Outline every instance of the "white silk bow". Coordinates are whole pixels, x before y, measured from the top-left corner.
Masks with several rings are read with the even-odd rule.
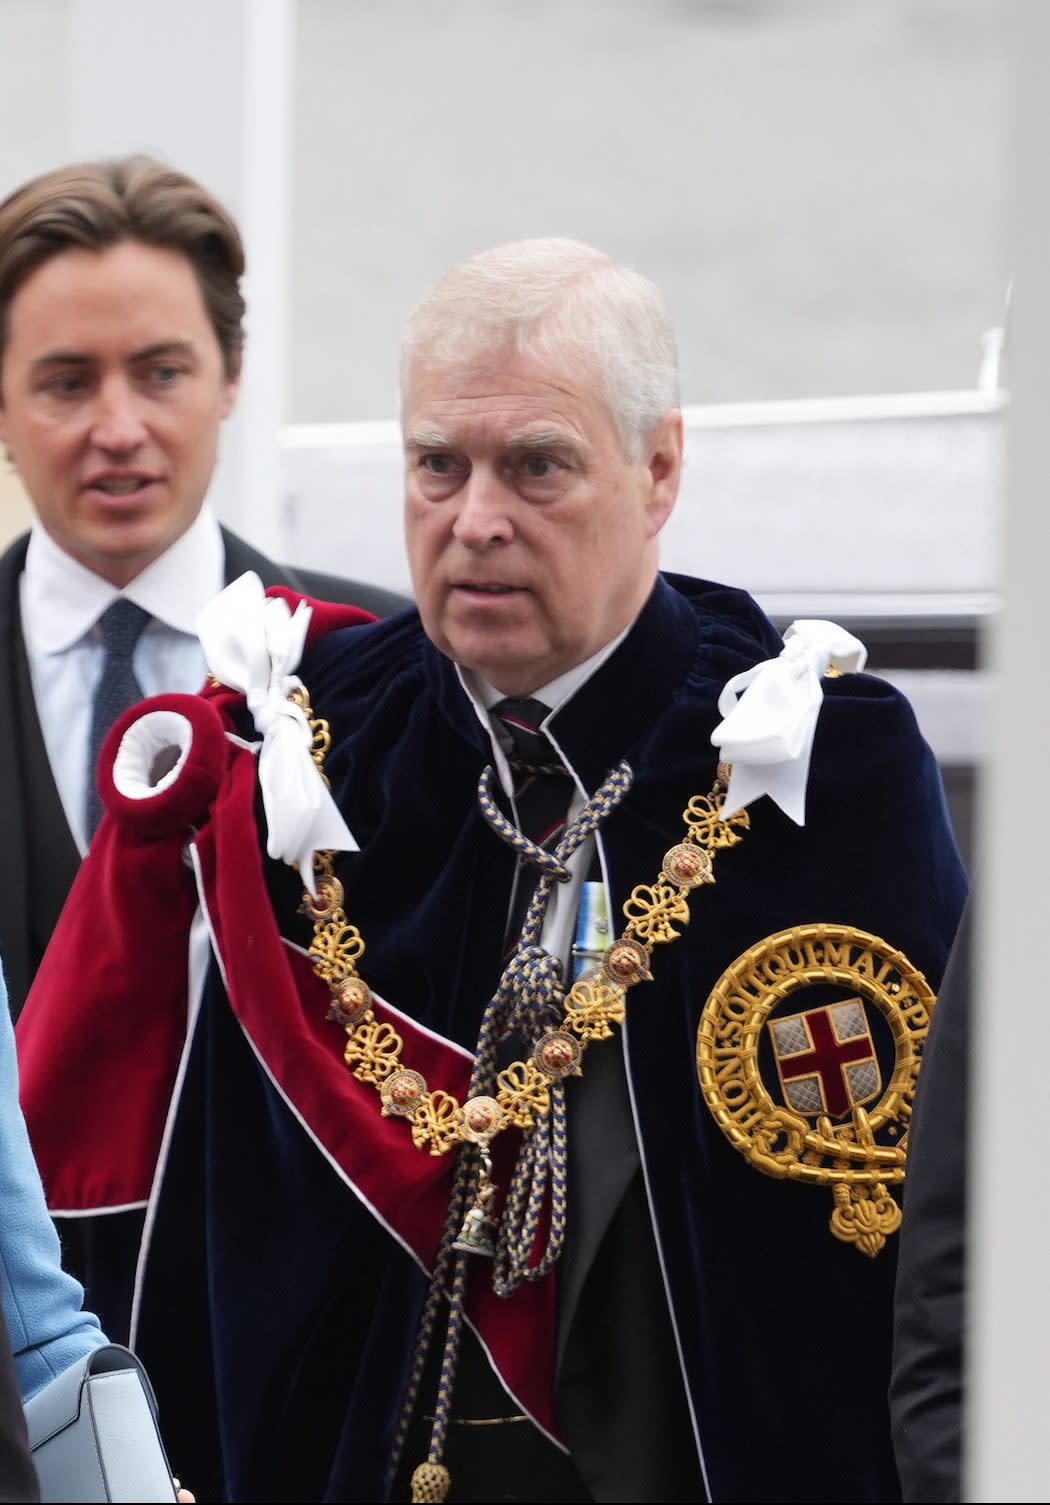
[[[720,692],[719,709],[724,719],[710,736],[713,744],[720,749],[721,759],[732,764],[732,775],[723,808],[724,819],[767,793],[794,822],[804,825],[806,788],[814,735],[823,697],[822,678],[829,666],[845,672],[862,670],[867,657],[864,644],[843,629],[828,621],[805,619],[794,622],[784,634],[785,646],[778,658],[764,661],[733,677]]]
[[[268,828],[267,851],[270,857],[298,866],[300,877],[312,895],[316,896],[312,857],[317,850],[357,851],[358,845],[335,804],[311,756],[312,735],[302,708],[287,699],[290,691],[302,685],[297,675],[312,609],[301,602],[293,614],[283,599],[266,597],[259,576],[249,571],[227,586],[197,617],[197,630],[210,672],[223,684],[243,693],[262,741],[258,761],[258,774]]]

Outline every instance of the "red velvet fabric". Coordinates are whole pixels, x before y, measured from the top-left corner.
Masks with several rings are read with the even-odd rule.
[[[282,941],[270,909],[255,813],[255,756],[227,736],[227,717],[241,699],[224,687],[211,687],[206,697],[162,696],[134,708],[116,722],[103,748],[100,781],[106,811],[18,1024],[23,1107],[53,1212],[110,1210],[149,1199],[188,1029],[188,933],[199,899],[188,850],[194,848],[202,879],[204,904],[232,1010],[282,1098],[376,1218],[430,1270],[449,1198],[454,1156],[435,1157],[416,1149],[404,1120],[381,1116],[377,1089],[357,1081],[342,1060],[344,1032],[325,1017],[329,1000],[307,957]],[[553,1432],[554,1280],[524,1287],[513,1302],[500,1301],[475,1270],[468,1292],[468,1313],[512,1391],[545,1428]],[[192,743],[172,787],[149,799],[130,799],[113,785],[112,760],[134,720],[158,710],[176,711],[191,723]],[[389,1020],[405,1039],[403,1062],[462,1101],[472,1066],[469,1054],[377,1000],[376,1018]],[[311,622],[311,635],[346,623],[347,609],[321,606]],[[499,1161],[512,1159],[512,1134],[501,1136]]]
[[[182,855],[195,823],[205,818],[227,774],[227,742],[217,710],[193,696],[163,696],[147,706],[181,712],[192,725],[192,744],[177,784],[154,799],[136,801],[119,794],[112,784],[112,754],[142,708],[129,709],[112,727],[102,750],[104,813],[17,1025],[21,1100],[51,1209],[62,1212],[121,1207],[147,1199],[187,1028],[187,936],[197,902],[194,878]]]

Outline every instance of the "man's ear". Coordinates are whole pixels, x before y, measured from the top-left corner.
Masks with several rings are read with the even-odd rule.
[[[673,508],[680,484],[683,459],[683,425],[681,411],[675,410],[665,414],[651,431],[645,442],[645,460],[649,473],[649,489],[646,501],[646,510],[651,530],[649,536],[654,538],[665,524]]]
[[[236,355],[231,359],[229,373],[225,378],[225,397],[223,409],[223,417],[227,419],[234,410],[239,393],[243,368],[242,351],[237,351]]]

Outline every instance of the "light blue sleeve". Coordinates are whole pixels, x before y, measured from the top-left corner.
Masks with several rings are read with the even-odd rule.
[[[94,1314],[82,1310],[83,1287],[62,1270],[59,1239],[47,1210],[44,1193],[19,1104],[14,1034],[8,1008],[6,988],[0,975],[0,1292],[23,1400],[92,1349],[107,1341]]]

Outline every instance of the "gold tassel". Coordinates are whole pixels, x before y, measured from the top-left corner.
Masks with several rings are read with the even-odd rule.
[[[444,1465],[427,1461],[421,1464],[412,1472],[411,1489],[413,1505],[440,1505],[446,1499],[451,1483],[449,1471]]]

